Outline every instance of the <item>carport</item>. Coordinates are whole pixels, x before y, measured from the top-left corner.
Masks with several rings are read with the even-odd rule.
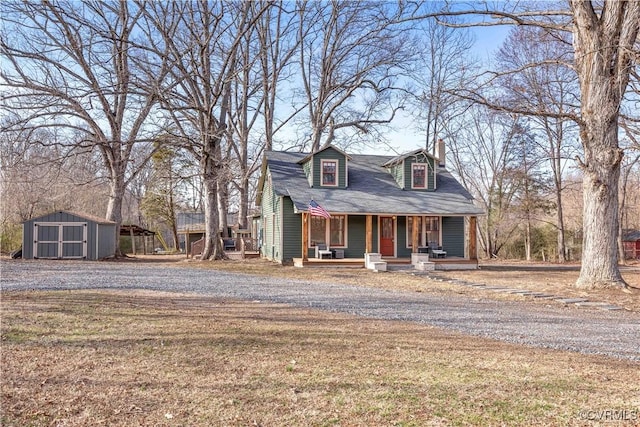
[[[87,214],[65,211],[58,211],[23,222],[23,235],[22,258],[27,259],[81,259],[96,260],[114,256],[116,241],[116,223]]]
[[[148,254],[147,245],[147,237],[152,236],[152,248],[156,247],[155,246],[155,240],[156,232],[149,230],[134,224],[122,224],[120,230],[120,237],[130,237],[131,246],[131,250],[134,255],[138,253],[136,240],[137,237],[141,237],[142,247],[142,254]],[[161,242],[163,241],[161,237]]]

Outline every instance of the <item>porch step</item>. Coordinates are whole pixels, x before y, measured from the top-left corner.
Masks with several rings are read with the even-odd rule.
[[[376,261],[374,262],[370,262],[368,267],[374,271],[387,271],[387,262],[383,261]]]
[[[415,268],[416,270],[423,271],[434,271],[435,269],[435,264],[434,262],[426,261],[420,261],[416,263]]]
[[[384,262],[387,262],[387,271],[388,271],[409,272],[414,270],[414,266],[410,264],[397,264],[391,263],[387,261]]]

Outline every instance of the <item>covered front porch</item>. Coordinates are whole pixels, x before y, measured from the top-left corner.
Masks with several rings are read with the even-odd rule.
[[[292,257],[293,265],[299,267],[333,267],[372,268],[374,262],[380,263],[381,270],[389,266],[414,265],[420,269],[478,269],[476,241],[477,216],[400,215],[396,214],[332,215],[331,223],[323,218],[318,219],[306,212],[301,212],[301,242],[302,250],[299,257]],[[313,232],[316,228],[311,221],[320,222],[320,235]],[[334,233],[334,218],[337,230],[348,230]],[[331,241],[332,245],[317,243]]]

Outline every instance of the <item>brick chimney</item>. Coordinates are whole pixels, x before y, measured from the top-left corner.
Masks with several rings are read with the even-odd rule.
[[[445,143],[442,139],[438,139],[436,149],[437,147],[437,155],[439,162],[438,161],[440,167],[445,167],[445,157],[446,153],[445,148]]]

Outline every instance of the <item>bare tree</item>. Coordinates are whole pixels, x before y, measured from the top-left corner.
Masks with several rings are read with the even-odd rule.
[[[3,252],[20,247],[21,243],[19,236],[21,229],[20,223],[55,210],[68,210],[81,211],[94,215],[103,214],[107,204],[109,191],[105,181],[96,172],[99,168],[99,161],[89,152],[75,152],[70,156],[55,143],[56,131],[49,129],[7,131],[0,133],[0,212],[0,244]]]
[[[576,110],[579,103],[578,96],[579,91],[574,70],[569,68],[567,64],[571,63],[572,51],[570,43],[552,36],[541,28],[517,27],[512,30],[497,54],[497,60],[500,68],[508,70],[521,69],[520,73],[503,76],[499,81],[505,93],[505,104],[535,112],[544,111],[554,111],[554,116],[538,114],[529,115],[534,123],[538,124],[540,132],[546,138],[539,138],[541,147],[546,154],[553,177],[553,184],[556,209],[557,253],[559,262],[566,261],[565,227],[564,222],[562,193],[563,187],[563,175],[567,159],[572,158],[571,153],[574,149],[571,137],[575,137],[574,133],[575,123],[563,117],[564,112]],[[527,67],[531,62],[542,64],[536,67]]]
[[[618,123],[620,106],[630,78],[630,69],[638,58],[637,42],[640,29],[640,1],[620,2],[608,1],[598,14],[590,2],[571,0],[576,68],[581,86],[581,114],[579,122],[584,153],[584,160],[579,162],[584,173],[584,229],[583,260],[581,272],[577,285],[584,288],[626,285],[620,274],[617,264],[618,204],[618,183],[623,153],[618,144]]]
[[[179,247],[176,210],[184,199],[181,194],[183,169],[185,164],[181,151],[172,146],[171,141],[162,141],[168,136],[164,135],[159,137],[155,143],[158,147],[152,156],[150,176],[146,184],[145,193],[141,203],[141,208],[147,221],[159,222],[164,223],[171,232],[173,243],[173,249],[177,251]]]
[[[470,80],[477,68],[472,55],[473,38],[469,32],[438,24],[435,20],[425,20],[415,29],[416,45],[421,47],[415,50],[414,69],[411,76],[413,82],[410,91],[417,107],[415,111],[416,123],[425,136],[425,148],[436,154],[436,141],[441,138],[450,140],[455,133],[452,127],[456,121],[452,119],[468,108],[468,103],[455,95],[455,91],[471,84]]]
[[[224,168],[222,145],[228,134],[227,125],[231,99],[231,84],[238,70],[238,49],[245,33],[254,26],[256,21],[268,4],[249,2],[211,2],[200,0],[191,2],[153,3],[147,4],[146,12],[163,44],[167,46],[171,78],[163,88],[162,107],[176,131],[175,139],[194,154],[199,162],[204,191],[205,231],[205,244],[201,259],[217,259],[223,256],[219,235],[220,219],[218,207],[219,183]]]
[[[355,130],[364,135],[374,130],[375,125],[389,124],[402,103],[396,97],[395,84],[404,63],[410,59],[411,52],[404,44],[408,42],[404,36],[407,31],[398,23],[405,10],[400,6],[391,7],[386,2],[372,1],[334,1],[328,2],[298,2],[299,24],[298,36],[299,48],[298,63],[308,115],[305,119],[305,125],[310,126],[308,140],[312,152],[322,145],[333,142],[337,131]]]
[[[237,192],[238,214],[238,227],[247,229],[252,178],[260,168],[263,151],[272,150],[275,135],[300,111],[281,106],[283,96],[282,81],[292,76],[291,61],[297,50],[297,41],[295,37],[297,15],[291,11],[286,10],[284,2],[280,1],[265,10],[256,22],[255,26],[246,32],[239,47],[238,66],[239,71],[234,78],[232,90],[229,124],[230,131],[228,140],[229,150],[234,161],[229,163],[233,165],[233,169],[229,175],[233,189]]]
[[[116,222],[118,232],[122,219],[122,203],[128,181],[127,171],[134,145],[145,140],[145,124],[149,122],[152,110],[156,102],[156,92],[138,89],[141,84],[152,86],[165,75],[161,64],[152,73],[144,74],[134,64],[134,58],[142,58],[146,55],[137,48],[134,39],[142,11],[132,7],[127,1],[98,1],[62,1],[30,2],[12,1],[3,3],[3,18],[5,29],[2,36],[1,51],[5,60],[0,76],[2,85],[6,88],[3,107],[20,113],[20,118],[9,125],[13,129],[48,128],[66,129],[68,137],[66,143],[72,149],[94,149],[100,153],[110,186],[109,200],[106,211],[106,218]],[[119,244],[116,232],[116,253],[119,254]],[[75,138],[78,133],[83,138]]]
[[[477,106],[469,110],[471,118],[456,144],[451,146],[450,156],[453,161],[453,168],[463,184],[482,206],[488,214],[478,220],[480,244],[488,258],[498,257],[501,249],[509,240],[519,227],[521,220],[515,216],[515,205],[521,186],[522,173],[520,173],[522,157],[516,148],[522,137],[522,126],[517,122],[520,118],[489,111],[485,107]]]
[[[522,220],[524,228],[524,241],[525,257],[528,262],[532,259],[532,236],[535,223],[541,222],[541,217],[549,210],[550,204],[548,200],[548,188],[546,175],[541,166],[545,161],[540,145],[536,141],[536,136],[529,126],[531,121],[526,118],[516,118],[514,125],[514,142],[511,149],[518,160],[513,170],[513,180],[518,186],[515,199],[516,213]]]
[[[298,15],[292,10],[286,10],[287,3],[281,0],[274,3],[274,7],[268,8],[257,22],[255,35],[259,44],[259,50],[258,54],[260,67],[259,75],[262,83],[261,102],[264,121],[264,140],[259,143],[267,151],[272,149],[275,135],[302,110],[306,107],[306,102],[295,108],[288,107],[288,114],[277,114],[286,108],[280,108],[278,101],[284,97],[282,82],[293,79],[296,70],[290,66],[301,42],[296,37]]]
[[[568,0],[569,8],[549,9],[559,5],[555,3],[496,3],[495,7],[484,4],[467,9],[457,8],[441,12],[447,16],[476,16],[480,21],[463,24],[464,26],[521,25],[541,28],[560,39],[565,32],[573,34],[573,63],[580,86],[580,110],[561,113],[546,111],[533,112],[525,108],[511,106],[470,93],[468,97],[496,108],[524,114],[536,113],[545,116],[571,119],[578,124],[585,158],[577,160],[583,172],[584,209],[583,214],[583,244],[581,273],[575,285],[580,288],[627,287],[618,268],[617,236],[618,232],[618,183],[623,152],[618,143],[618,131],[621,105],[632,74],[638,63],[638,34],[640,30],[640,1],[605,0],[600,2],[580,0]],[[534,62],[509,73],[515,73],[541,64]],[[431,17],[435,14],[424,14],[420,18]]]

